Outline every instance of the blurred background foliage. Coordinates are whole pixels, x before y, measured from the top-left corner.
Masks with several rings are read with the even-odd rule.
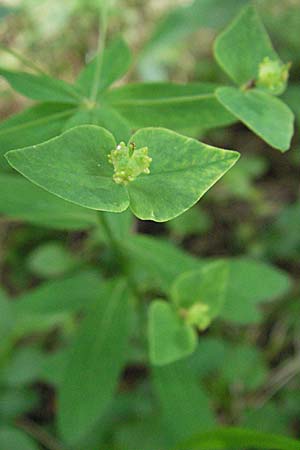
[[[290,85],[284,97],[296,114],[296,131],[291,150],[280,156],[240,124],[201,135],[203,142],[239,150],[243,156],[240,162],[190,211],[164,225],[125,218],[121,228],[130,227],[148,235],[167,239],[199,258],[214,256],[252,256],[287,271],[293,281],[293,288],[275,302],[263,304],[261,320],[244,325],[215,322],[203,337],[191,361],[191,373],[205,387],[204,402],[209,402],[216,414],[202,418],[209,425],[215,422],[248,426],[257,430],[276,432],[300,437],[300,201],[299,196],[300,164],[299,137],[300,113],[300,50],[299,46],[300,0],[257,0],[257,6],[274,44],[283,60],[292,62]],[[99,282],[93,271],[99,262],[103,277],[114,272],[113,259],[101,232],[57,231],[0,217],[0,262],[2,290],[0,294],[0,331],[10,327],[9,316],[17,313],[20,323],[10,355],[2,369],[0,382],[0,418],[17,420],[21,427],[39,438],[40,425],[51,431],[55,412],[55,389],[62,371],[65,351],[62,343],[71,341],[76,325],[74,317],[62,309],[61,315],[27,316],[17,302],[8,302],[8,296],[25,298],[29,289],[41,289],[44,282],[52,283],[50,292],[62,292],[65,277],[76,277],[77,268],[86,269],[91,299]],[[208,1],[166,0],[115,0],[109,23],[109,37],[122,32],[136,59],[126,81],[170,80],[179,82],[202,81],[228,82],[212,58],[212,44],[216,35],[246,2],[242,0]],[[46,71],[66,80],[73,80],[85,62],[91,59],[96,46],[99,0],[3,0],[0,6],[0,65],[16,70],[23,67],[22,60],[4,49],[9,48],[31,60]],[[132,359],[140,362],[128,367],[124,373],[120,393],[95,434],[102,433],[106,440],[121,449],[152,449],[165,445],[155,401],[149,387],[149,374],[144,364],[143,349],[137,347]],[[0,112],[1,120],[22,109],[25,99],[15,94],[2,79],[0,85]],[[91,444],[85,443],[83,449],[94,448],[95,436],[90,436]],[[45,288],[37,294],[46,299],[49,291]],[[140,266],[141,281],[147,277]]]

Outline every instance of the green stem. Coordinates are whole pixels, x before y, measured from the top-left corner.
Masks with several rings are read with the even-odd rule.
[[[26,66],[38,73],[42,75],[43,75],[47,74],[39,67],[33,62],[25,57],[14,50],[6,47],[4,45],[0,44],[0,50],[12,55]]]
[[[104,0],[102,8],[101,7],[99,26],[99,31],[97,51],[96,62],[96,68],[94,76],[93,83],[91,91],[90,99],[92,102],[96,101],[99,85],[101,73],[103,62],[103,55],[105,46],[105,42],[107,30],[108,14],[108,4],[109,0]]]
[[[129,272],[129,266],[127,258],[121,246],[118,241],[115,237],[110,225],[104,212],[98,212],[98,218],[99,222],[104,230],[114,252],[116,257],[118,260],[121,270],[123,274],[127,278],[128,284],[135,295],[138,299],[139,294],[135,281],[132,278]]]

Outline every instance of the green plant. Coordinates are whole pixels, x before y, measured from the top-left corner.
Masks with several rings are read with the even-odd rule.
[[[126,441],[126,434],[113,441],[106,427],[113,413],[112,405],[122,414],[122,408],[131,413],[133,429],[132,437],[153,429],[154,448],[181,448],[192,436],[215,427],[216,421],[204,389],[197,381],[194,366],[202,364],[196,348],[204,337],[199,335],[217,321],[239,325],[256,324],[262,317],[256,305],[280,297],[290,291],[291,283],[287,274],[269,264],[247,258],[195,258],[171,243],[157,238],[131,232],[134,218],[163,222],[178,218],[192,207],[238,161],[239,153],[198,142],[197,135],[213,128],[230,125],[240,121],[267,143],[283,152],[288,150],[293,132],[293,114],[285,103],[274,96],[283,93],[286,86],[289,65],[281,62],[273,47],[254,7],[248,4],[215,41],[215,59],[237,86],[223,86],[211,83],[131,83],[118,87],[110,87],[127,72],[131,62],[129,50],[122,38],[115,39],[106,48],[105,41],[109,5],[104,5],[101,13],[99,50],[95,58],[81,72],[74,84],[52,78],[34,66],[34,72],[14,72],[1,68],[0,73],[15,90],[39,103],[0,124],[1,165],[6,173],[0,176],[1,189],[0,210],[8,217],[20,219],[33,224],[61,230],[88,230],[92,233],[91,248],[100,242],[108,250],[110,261],[98,270],[73,261],[66,249],[50,246],[31,256],[30,269],[47,280],[14,303],[8,302],[6,293],[1,291],[0,308],[7,319],[1,329],[4,344],[0,356],[4,368],[1,384],[6,395],[17,389],[16,413],[3,413],[5,423],[11,424],[11,418],[37,399],[25,397],[24,385],[40,376],[56,386],[58,394],[56,430],[64,448],[91,449],[103,444],[118,448]],[[236,445],[265,446],[272,448],[298,448],[299,443],[290,439],[231,429],[201,435],[191,441],[191,448],[231,448]],[[125,393],[115,396],[121,373],[128,362],[150,365],[152,388],[161,409],[157,418],[151,395],[141,387],[140,398],[150,405],[142,412],[143,422],[137,420],[140,404]],[[63,329],[62,348],[50,356],[45,356],[38,345],[29,348],[27,354],[13,353],[16,343],[28,334],[49,331],[56,327]],[[237,350],[242,362],[236,371],[247,391],[261,384],[265,378],[265,367],[251,347],[241,347]],[[26,436],[7,425],[0,433],[6,448],[37,448]],[[259,366],[258,378],[247,384],[248,368],[244,360]],[[232,367],[227,365],[221,392],[232,377]],[[48,448],[61,448],[56,440],[40,439]],[[24,367],[24,361],[35,361],[18,377],[18,367]],[[26,178],[10,173],[12,167]],[[229,351],[225,357],[235,359]],[[142,444],[131,443],[133,449]]]

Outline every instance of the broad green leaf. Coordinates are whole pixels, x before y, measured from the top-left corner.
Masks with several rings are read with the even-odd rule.
[[[233,114],[252,131],[271,146],[283,152],[289,149],[291,140],[293,133],[293,127],[294,117],[292,111],[279,99],[257,89],[248,90],[244,92],[236,88],[230,87],[217,88],[216,94],[219,101]]]
[[[117,38],[104,50],[103,59],[100,75],[98,92],[96,93],[99,94],[114,82],[121,78],[128,70],[131,63],[131,56],[129,48],[123,39],[121,37]],[[92,92],[96,69],[96,57],[85,67],[79,75],[76,83],[88,98]]]
[[[24,294],[18,297],[13,304],[13,309],[21,320],[26,314],[32,317],[35,315],[51,315],[75,312],[88,308],[98,297],[102,292],[103,281],[99,277],[99,275],[92,271],[83,271],[61,280],[52,281],[46,282],[34,289],[28,291]]]
[[[220,28],[227,24],[227,23],[241,6],[245,4],[245,0],[226,0],[226,8],[224,8],[224,0],[195,0],[192,2],[174,9],[159,21],[144,49],[142,53],[151,54],[155,53],[163,48],[171,46],[181,41],[190,34],[196,31],[201,27],[210,28]]]
[[[227,427],[228,428],[221,428],[206,432],[192,438],[181,445],[176,446],[176,450],[184,450],[188,448],[190,450],[222,450],[240,447],[247,449],[254,448],[258,450],[264,449],[273,450],[299,450],[300,446],[300,441],[298,441],[282,436],[244,429]]]
[[[287,293],[290,288],[291,283],[288,275],[275,267],[265,263],[245,258],[239,258],[229,261],[229,278],[225,301],[221,313],[222,319],[235,322],[242,324],[258,322],[262,315],[257,308],[259,303],[275,299]]]
[[[75,255],[72,255],[63,244],[57,241],[50,241],[35,248],[29,255],[26,262],[28,267],[32,274],[42,278],[53,278],[61,276],[73,270],[78,265],[78,261]]]
[[[64,81],[50,77],[46,75],[39,75],[23,72],[14,72],[0,67],[0,76],[4,77],[15,90],[25,96],[34,100],[55,103],[64,103],[77,104],[81,102],[83,98],[83,94],[72,85]]]
[[[218,37],[215,43],[214,53],[218,63],[224,70],[237,84],[241,85],[257,79],[259,66],[265,57],[269,57],[272,60],[279,60],[278,56],[274,50],[268,35],[262,23],[254,6],[249,3],[241,12],[238,16]]]
[[[4,174],[0,176],[0,213],[11,219],[30,223],[36,225],[57,229],[68,230],[76,230],[87,229],[93,227],[97,224],[97,218],[95,212],[78,206],[54,196],[28,181],[24,178],[14,175]]]
[[[148,322],[148,335],[150,355],[150,360],[153,365],[162,365],[171,363],[188,355],[195,350],[197,343],[197,335],[192,326],[186,324],[176,311],[174,307],[165,301],[155,300],[150,304]]]
[[[72,115],[76,110],[68,105],[43,103],[32,107],[4,121],[0,125],[0,167],[6,168],[9,167],[2,155],[9,150],[37,144],[58,135],[62,132],[65,123]]]
[[[123,186],[116,184],[113,180],[113,168],[108,160],[108,154],[116,147],[116,143],[112,135],[104,129],[96,126],[80,126],[64,133],[60,136],[42,144],[24,149],[10,152],[9,157],[9,162],[31,181],[37,184],[52,193],[64,199],[88,208],[116,212],[124,211],[129,205],[128,195]]]
[[[186,322],[197,326],[201,330],[206,329],[214,318],[219,314],[225,301],[228,279],[228,264],[222,260],[209,264],[200,269],[185,273],[179,276],[175,281],[171,289],[171,298],[175,305],[179,310],[184,311],[186,318]]]
[[[117,142],[125,141],[126,142],[128,141],[131,135],[131,129],[129,125],[125,119],[118,113],[114,110],[110,108],[105,107],[96,108],[87,110],[83,110],[76,112],[76,114],[69,119],[64,128],[66,130],[81,125],[96,125],[104,128],[111,132],[115,138]]]
[[[19,449],[26,450],[38,450],[39,448],[37,444],[26,434],[22,431],[12,427],[1,425],[0,428],[0,448],[4,450],[15,450]]]
[[[209,429],[215,424],[215,420],[207,396],[197,378],[190,367],[188,358],[171,364],[160,367],[153,368],[154,384],[154,388],[160,403],[163,417],[162,418],[168,429],[171,436],[175,443],[188,438],[195,433]]]
[[[67,442],[75,442],[90,431],[101,416],[106,410],[112,400],[119,376],[126,358],[129,333],[131,321],[131,311],[129,294],[123,280],[114,282],[96,302],[89,312],[80,329],[73,347],[71,353],[59,394],[58,411],[58,422],[61,433]]]
[[[218,149],[199,142],[193,139],[185,137],[168,130],[151,128],[139,130],[131,139],[136,145],[138,149],[147,145],[152,161],[149,175],[141,175],[133,182],[128,185],[128,191],[130,199],[130,206],[134,214],[142,220],[152,220],[160,222],[169,220],[181,214],[195,204],[205,193],[211,187],[232,167],[239,157],[237,152]]]
[[[146,289],[152,290],[156,288],[167,294],[174,279],[182,273],[193,270],[201,265],[200,261],[176,246],[170,242],[153,237],[141,234],[137,234],[129,237],[121,242],[123,249],[125,250],[130,262],[131,275],[135,278],[142,278],[142,283]]]
[[[209,83],[193,83],[189,84],[161,83],[148,83],[142,84],[136,83],[110,90],[104,95],[103,100],[110,106],[115,109],[131,124],[132,128],[137,128],[155,126],[169,128],[179,132],[196,126],[203,129],[225,126],[234,123],[235,119],[217,100],[214,93],[217,85]]]
[[[111,151],[117,147],[112,135],[102,128],[94,126],[81,126],[68,131],[59,137],[39,145],[9,152],[7,158],[10,164],[30,180],[59,197],[91,209],[114,212],[123,212],[129,205],[132,211],[139,219],[159,221],[166,221],[179,215],[196,203],[205,192],[221,178],[237,160],[240,155],[236,152],[223,150],[206,145],[168,130],[152,128],[138,131],[131,139],[138,149],[146,147],[152,160],[150,174],[142,174],[125,186],[115,183],[113,179],[113,167],[107,159]]]

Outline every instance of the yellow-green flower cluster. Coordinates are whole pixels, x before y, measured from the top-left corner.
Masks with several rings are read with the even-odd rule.
[[[128,146],[123,142],[121,142],[116,149],[112,150],[108,157],[109,162],[114,166],[114,173],[113,178],[116,183],[125,185],[135,180],[141,173],[147,174],[151,173],[149,169],[152,159],[148,154],[148,148],[144,147],[136,150],[134,143],[130,143]]]

